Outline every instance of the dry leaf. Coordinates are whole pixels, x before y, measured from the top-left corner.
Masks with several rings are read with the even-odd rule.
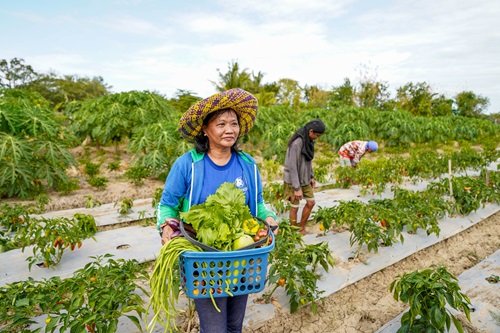
[[[275,307],[280,308],[281,308],[281,306],[279,302],[277,300],[273,299],[271,302]]]

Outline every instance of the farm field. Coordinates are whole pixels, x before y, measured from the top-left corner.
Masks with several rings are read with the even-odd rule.
[[[349,261],[353,253],[345,233],[328,232],[326,236],[319,236],[318,224],[308,223],[309,234],[303,238],[308,243],[328,240],[336,262],[335,268],[321,278],[318,284],[321,290],[325,290],[325,303],[318,302],[318,315],[313,315],[307,305],[291,315],[285,294],[279,291],[275,294],[276,304],[263,304],[259,294],[253,294],[250,299],[245,322],[245,332],[373,332],[394,318],[405,308],[403,304],[395,302],[388,290],[389,283],[399,274],[435,263],[445,265],[453,274],[458,275],[498,250],[500,243],[500,218],[499,207],[493,203],[464,218],[448,218],[441,222],[449,225],[449,229],[442,227],[441,237],[427,236],[423,233],[408,236],[404,244],[379,249],[379,253],[366,253],[357,261]],[[153,226],[139,225],[126,227],[140,218],[138,212],[145,211],[146,218],[153,214],[149,199],[137,199],[133,211],[125,216],[118,214],[115,205],[109,204],[90,209],[81,208],[63,211],[52,211],[43,215],[48,216],[73,215],[76,211],[87,212],[92,211],[101,230],[96,236],[97,244],[92,240],[85,241],[83,249],[68,254],[55,271],[40,269],[30,274],[22,257],[27,253],[11,251],[1,254],[2,272],[9,271],[6,275],[2,274],[0,281],[4,284],[23,277],[32,276],[36,278],[40,271],[46,277],[56,274],[64,277],[70,276],[72,271],[85,264],[89,255],[112,253],[120,257],[137,259],[141,262],[151,262],[160,248],[159,239]],[[317,207],[334,206],[338,201],[359,199],[366,202],[373,198],[391,197],[391,191],[385,191],[379,195],[361,194],[360,187],[354,186],[348,189],[320,189],[317,193]],[[121,320],[117,332],[130,333],[139,331],[127,320]],[[113,189],[130,193],[138,190],[123,183]],[[416,191],[425,188],[425,182],[405,184]],[[55,199],[51,204],[55,207],[63,207],[62,203]],[[110,188],[107,194],[111,197],[120,195]],[[124,249],[118,249],[118,245],[129,245]],[[126,232],[127,228],[133,228],[134,232]],[[119,225],[123,228],[116,229],[113,225]],[[163,331],[159,327],[155,332]]]
[[[292,106],[288,97],[280,101],[288,87],[262,85],[259,79],[252,83],[252,93],[258,93],[259,115],[249,134],[239,138],[237,148],[249,153],[257,162],[263,183],[262,197],[280,218],[281,227],[269,259],[265,290],[251,295],[244,324],[245,332],[375,332],[400,314],[406,306],[393,300],[388,288],[401,274],[435,265],[457,276],[499,252],[500,132],[497,117],[482,115],[481,99],[466,93],[467,101],[447,99],[433,95],[426,85],[408,86],[388,101],[384,87],[370,81],[359,90],[348,83],[329,92],[313,87],[297,88]],[[155,227],[155,208],[160,199],[165,180],[178,157],[194,147],[179,134],[179,118],[200,98],[185,90],[171,98],[150,91],[113,93],[100,82],[37,76],[30,83],[1,88],[0,113],[0,332],[134,333],[143,330],[152,317],[149,300],[165,312],[154,318],[171,325],[176,317],[180,332],[197,332],[199,326],[190,300],[181,293],[177,307],[176,298],[182,281],[179,273],[166,277],[157,272],[177,272],[177,258],[184,249],[198,250],[182,237],[162,248]],[[308,235],[299,234],[287,221],[288,202],[283,196],[283,165],[290,136],[312,119],[322,119],[327,129],[314,146],[314,180],[321,185],[316,191],[317,204],[307,226]],[[252,258],[234,264],[248,267],[214,271],[215,262],[192,266],[199,279],[186,287],[197,296],[236,292],[234,284],[265,280],[244,274],[258,272],[263,266],[251,267]],[[352,140],[377,140],[379,149],[365,156],[356,168],[339,168],[338,148]],[[245,211],[239,217],[228,219],[228,228],[220,227],[217,240],[224,240],[228,233],[261,239],[266,231]],[[191,219],[222,211],[217,208],[204,211],[194,210],[182,216],[195,226],[202,241],[205,227]],[[431,292],[427,306],[438,325],[449,318],[436,308],[436,294]],[[228,212],[238,212],[245,202],[239,191]],[[223,205],[232,194],[225,192],[235,188],[226,186],[214,202]],[[467,299],[454,292],[459,300],[454,305],[468,315]],[[13,58],[14,69],[32,70]],[[474,326],[484,321],[477,313],[472,316]],[[224,249],[234,248],[242,237],[225,245]],[[231,262],[217,261],[218,268],[231,266]],[[165,264],[168,269],[155,270],[155,264]],[[447,290],[441,299],[454,299]],[[178,317],[176,308],[189,310]],[[75,93],[90,87],[93,93]],[[454,281],[454,276],[446,271],[445,278]],[[161,332],[157,325],[146,331]],[[498,318],[494,304],[491,317]],[[423,287],[436,286],[425,280]]]

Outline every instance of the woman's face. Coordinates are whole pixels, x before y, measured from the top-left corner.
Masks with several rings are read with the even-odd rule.
[[[207,125],[203,126],[202,130],[208,138],[210,145],[210,149],[219,148],[231,148],[235,143],[238,138],[240,130],[238,119],[236,114],[233,110],[229,110],[222,113],[210,119]]]
[[[309,138],[313,141],[314,141],[319,138],[322,134],[318,133],[315,132],[311,129],[308,134],[309,134]]]

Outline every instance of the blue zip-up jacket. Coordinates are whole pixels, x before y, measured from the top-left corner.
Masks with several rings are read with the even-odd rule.
[[[157,207],[157,230],[159,231],[160,225],[164,222],[166,218],[179,218],[179,212],[187,212],[191,206],[200,204],[200,197],[202,189],[204,174],[204,169],[203,158],[206,153],[198,153],[193,149],[178,158],[174,163],[168,175],[160,202]],[[276,220],[276,215],[265,206],[262,191],[262,183],[256,162],[251,156],[243,152],[238,152],[236,156],[238,162],[242,168],[244,177],[247,181],[249,200],[249,208],[252,215],[264,219],[272,215]]]

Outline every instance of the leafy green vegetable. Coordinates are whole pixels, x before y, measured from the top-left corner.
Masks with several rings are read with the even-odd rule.
[[[236,188],[234,183],[227,182],[222,184],[217,190],[215,194],[208,196],[206,201],[201,204],[192,206],[189,211],[180,213],[180,217],[187,223],[188,223],[196,230],[198,241],[204,244],[223,251],[231,251],[233,242],[244,234],[243,221],[253,218],[246,203],[246,198],[244,192],[240,189]]]

